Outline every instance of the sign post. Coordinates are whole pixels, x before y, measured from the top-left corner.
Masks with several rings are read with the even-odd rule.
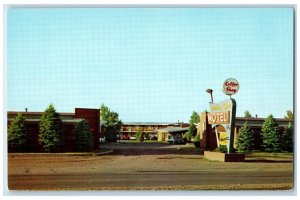
[[[220,134],[220,138],[221,139],[217,140],[222,142],[218,142],[218,147],[221,143],[221,145],[227,144],[227,153],[233,153],[234,133],[235,122],[236,112],[236,101],[230,96],[237,93],[239,89],[239,84],[237,80],[233,78],[229,78],[224,81],[223,86],[223,92],[227,95],[229,95],[230,97],[229,99],[216,104],[212,102],[210,102],[210,107],[211,111],[208,115],[208,123],[212,125],[212,129],[214,127],[216,131],[218,126],[223,126],[224,130],[227,131]],[[225,134],[226,133],[226,140],[225,138]]]

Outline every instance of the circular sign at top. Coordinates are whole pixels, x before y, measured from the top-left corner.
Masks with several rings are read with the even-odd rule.
[[[229,96],[236,94],[238,92],[239,88],[239,84],[237,80],[233,78],[228,78],[230,79],[226,79],[224,82],[223,87],[223,92],[227,95],[231,95]]]

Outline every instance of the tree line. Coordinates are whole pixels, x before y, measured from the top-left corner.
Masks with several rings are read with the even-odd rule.
[[[293,152],[293,124],[290,122],[284,129],[283,134],[280,134],[278,124],[276,120],[274,119],[271,113],[265,120],[262,126],[260,136],[261,142],[260,147],[261,145],[261,151],[272,152],[280,152],[284,151]],[[254,136],[251,129],[246,120],[246,121],[241,128],[238,135],[237,142],[237,150],[241,152],[248,152],[254,150]],[[293,119],[293,114],[291,111],[287,111],[286,119]],[[246,111],[245,114],[246,119],[251,117],[250,111]]]

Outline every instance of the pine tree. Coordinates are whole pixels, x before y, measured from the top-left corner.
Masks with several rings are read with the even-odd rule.
[[[85,119],[76,124],[74,132],[74,141],[75,147],[77,151],[91,151],[93,147],[93,136],[91,132],[89,130],[89,126]]]
[[[15,152],[22,152],[28,145],[28,138],[26,133],[25,124],[25,120],[24,116],[20,113],[18,113],[17,117],[12,121],[9,127],[8,132],[8,143],[11,150]]]
[[[262,147],[264,151],[271,152],[280,152],[282,149],[280,138],[280,135],[278,129],[278,124],[271,114],[269,115],[264,122],[262,126],[261,132],[262,140]]]
[[[239,135],[237,139],[237,149],[238,151],[247,152],[253,150],[254,146],[254,137],[249,126],[248,126],[247,122],[245,122],[239,131]]]
[[[282,138],[284,150],[289,151],[287,152],[292,152],[293,150],[293,125],[292,123],[288,123],[290,124],[286,127],[285,127],[283,135],[283,140]]]
[[[52,104],[51,103],[47,109],[46,109],[41,118],[40,124],[40,128],[39,133],[40,131],[39,137],[39,141],[42,145],[45,151],[47,152],[51,152],[57,150],[57,148],[61,145],[62,139],[62,125],[61,120],[59,117],[59,115]]]

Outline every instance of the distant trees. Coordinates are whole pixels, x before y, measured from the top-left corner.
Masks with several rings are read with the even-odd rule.
[[[264,151],[271,152],[280,152],[282,149],[279,131],[278,130],[278,124],[271,114],[269,115],[264,122],[262,126],[261,132],[262,140],[262,148]]]
[[[288,123],[290,124],[286,127],[285,128],[283,133],[282,142],[283,140],[282,146],[283,144],[283,148],[285,151],[292,152],[293,150],[293,134],[294,130],[293,125],[292,123]]]
[[[93,136],[91,132],[89,130],[89,126],[86,120],[82,120],[75,125],[74,136],[74,144],[77,151],[91,151],[93,147]]]
[[[41,118],[39,130],[39,139],[38,139],[41,144],[46,152],[51,152],[56,151],[59,146],[61,145],[62,139],[62,123],[58,113],[56,111],[53,105],[54,104],[50,104],[43,114]]]
[[[105,126],[104,136],[105,134],[106,140],[106,141],[110,142],[114,142],[117,141],[117,135],[120,130],[122,125],[122,121],[119,118],[119,117],[118,113],[111,111],[108,107],[103,104],[102,103],[100,110],[100,119],[104,121],[105,121],[104,128]]]
[[[289,119],[293,119],[293,115],[292,111],[288,110],[286,116],[285,114],[284,118]]]
[[[188,136],[187,134],[186,138],[193,138],[196,134],[196,130],[195,123],[199,123],[200,119],[200,117],[198,113],[194,111],[193,112],[190,118],[189,123]]]
[[[247,118],[251,118],[253,116],[251,114],[247,109],[244,113],[244,117]]]
[[[253,150],[254,146],[254,137],[249,126],[248,126],[247,122],[245,122],[239,131],[239,134],[237,140],[237,150],[243,152],[247,152]]]
[[[8,143],[10,150],[11,150],[15,152],[22,152],[28,145],[28,140],[25,127],[25,120],[24,116],[20,113],[18,113],[17,117],[13,120],[9,126],[8,131]]]

